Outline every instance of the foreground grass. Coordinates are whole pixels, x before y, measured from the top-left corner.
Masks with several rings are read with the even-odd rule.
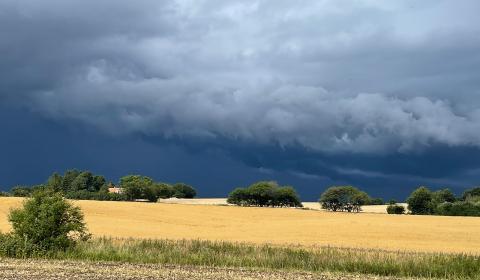
[[[146,240],[102,238],[79,244],[75,249],[50,256],[55,259],[91,261],[100,262],[109,261],[135,263],[187,265],[218,267],[233,267],[252,268],[270,270],[292,270],[310,272],[325,272],[323,271],[402,277],[417,277],[459,279],[480,279],[480,258],[476,256],[455,254],[434,254],[391,252],[375,250],[343,249],[329,247],[314,249],[288,248],[266,245],[261,246],[237,243],[190,240],[175,241],[171,240]]]

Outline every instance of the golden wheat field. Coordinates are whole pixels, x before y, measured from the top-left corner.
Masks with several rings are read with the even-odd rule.
[[[480,218],[468,217],[454,217],[395,215],[364,213],[357,214],[293,209],[245,207],[202,205],[126,202],[74,201],[84,212],[89,229],[96,236],[130,237],[143,238],[196,239],[233,241],[237,242],[264,243],[283,245],[297,245],[309,247],[324,246],[347,247],[426,252],[458,252],[480,254]],[[22,198],[0,198],[0,230],[4,232],[10,229],[7,219],[9,208],[21,206]]]

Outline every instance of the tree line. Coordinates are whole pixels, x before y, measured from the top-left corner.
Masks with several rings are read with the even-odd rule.
[[[107,183],[105,177],[101,175],[96,175],[88,171],[82,171],[76,169],[68,170],[62,175],[54,173],[50,176],[45,184],[30,186],[16,186],[11,189],[9,193],[2,194],[20,197],[27,197],[32,195],[36,190],[49,189],[58,193],[62,193],[65,198],[73,199],[90,200],[125,201],[129,201],[140,200],[154,202],[161,198],[194,198],[197,194],[195,189],[191,186],[184,183],[179,183],[171,184],[160,182],[156,182],[150,177],[139,175],[128,175],[120,178],[117,192],[110,192],[109,189],[115,186],[111,182]]]
[[[476,187],[465,191],[460,197],[456,197],[449,189],[444,189],[436,191],[432,191],[426,187],[420,187],[413,191],[406,201],[411,214],[418,215],[431,215],[454,216],[480,216],[480,187]]]
[[[26,197],[31,196],[34,191],[48,188],[55,192],[61,193],[66,198],[88,200],[133,201],[138,200],[155,202],[160,198],[192,198],[196,197],[196,191],[192,186],[182,183],[169,184],[155,181],[150,177],[139,175],[128,175],[120,178],[118,185],[120,192],[112,192],[108,190],[114,185],[107,182],[104,176],[94,174],[88,171],[81,171],[73,169],[67,171],[62,175],[54,173],[50,176],[45,184],[30,186],[17,186],[12,188],[9,193],[2,192],[0,195],[6,195]],[[426,187],[419,187],[410,194],[406,201],[407,209],[391,199],[387,208],[387,214],[404,214],[408,208],[409,214],[420,215],[473,216],[480,216],[480,187],[473,188],[464,192],[460,197],[456,197],[449,189],[432,191]],[[250,186],[237,188],[229,193],[227,201],[230,204],[245,206],[274,207],[303,207],[300,197],[295,189],[291,186],[281,186],[273,181],[262,181],[251,184]],[[365,192],[353,186],[333,186],[324,191],[319,198],[319,202],[322,208],[331,211],[360,212],[363,205],[380,205],[385,203],[382,198],[373,198]]]

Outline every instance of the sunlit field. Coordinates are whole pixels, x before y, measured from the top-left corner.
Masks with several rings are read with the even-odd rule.
[[[327,246],[357,248],[370,248],[397,251],[475,253],[480,254],[480,219],[471,217],[454,217],[395,215],[364,213],[357,214],[293,209],[198,205],[153,203],[83,201],[74,201],[84,212],[89,229],[97,237],[102,236],[165,239],[195,239],[221,241],[245,242],[259,244],[268,243],[276,245],[297,245],[305,247],[316,247]],[[7,215],[10,208],[20,206],[22,198],[0,198],[0,230],[4,232],[9,230]]]

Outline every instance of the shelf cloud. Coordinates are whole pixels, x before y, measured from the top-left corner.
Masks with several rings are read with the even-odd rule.
[[[328,157],[339,155],[386,157],[399,154],[417,156],[442,146],[446,149],[477,149],[480,145],[480,21],[477,13],[480,9],[478,1],[288,1],[278,0],[256,1],[185,0],[171,1],[73,1],[65,0],[25,1],[5,0],[0,3],[0,73],[0,102],[12,108],[18,107],[60,123],[78,122],[94,127],[106,135],[126,135],[141,134],[151,138],[178,139],[208,143],[241,142],[256,145],[298,149]],[[369,174],[376,178],[384,178],[385,174],[379,169],[362,170],[359,166],[336,166],[340,173]]]

